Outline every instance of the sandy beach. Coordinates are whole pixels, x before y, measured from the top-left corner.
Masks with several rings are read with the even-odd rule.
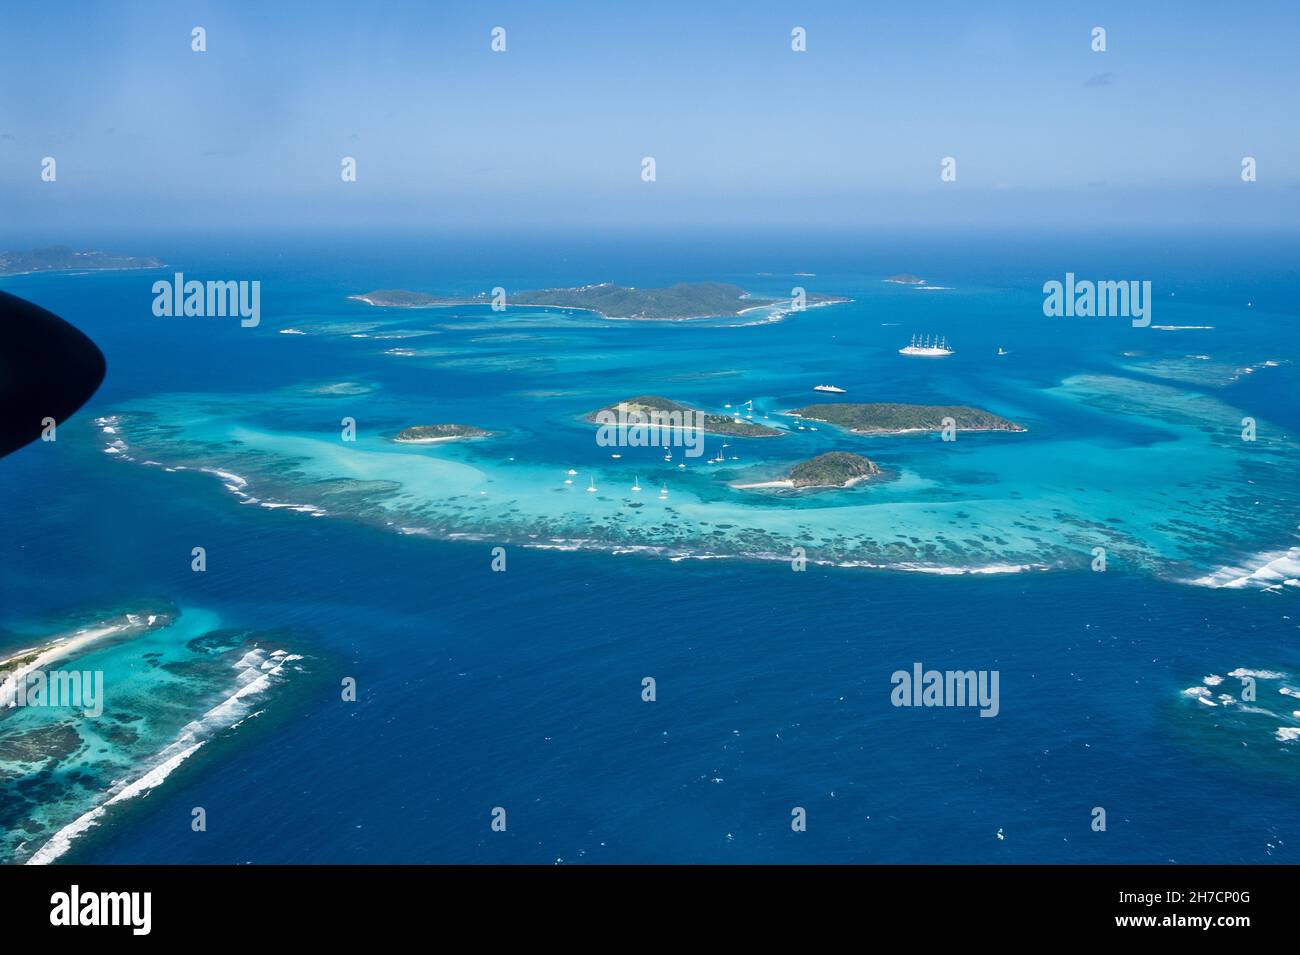
[[[43,647],[22,650],[0,661],[0,671],[14,661],[28,657],[34,651],[37,655],[21,666],[6,674],[4,682],[0,684],[0,706],[9,705],[14,700],[21,681],[27,674],[39,669],[52,662],[73,656],[87,647],[108,636],[129,630],[141,625],[128,622],[106,624],[79,631],[67,636],[58,637]]]

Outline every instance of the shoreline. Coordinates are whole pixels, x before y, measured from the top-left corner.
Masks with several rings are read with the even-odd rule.
[[[11,277],[44,274],[54,274],[72,276],[80,274],[86,275],[101,272],[140,271],[156,270],[170,268],[167,264],[153,266],[129,266],[98,268],[81,267],[62,269],[38,269],[19,272],[10,272],[0,273],[0,279]]]
[[[707,320],[737,318],[751,312],[774,308],[780,310],[781,318],[795,311],[787,300],[779,299],[760,305],[749,306],[733,313],[662,316],[618,316],[605,313],[593,308],[573,305],[543,304],[516,301],[504,303],[502,311],[512,308],[526,308],[587,313],[608,321],[655,322],[686,322]],[[346,299],[361,302],[370,307],[385,308],[397,308],[413,310],[473,306],[490,306],[491,302],[487,300],[462,300],[416,304],[404,304],[376,302],[365,295],[348,295]],[[852,298],[841,298],[836,300],[807,303],[803,310],[853,302]]]
[[[940,427],[924,427],[900,429],[865,429],[845,428],[828,420],[802,416],[792,411],[783,411],[776,413],[804,421],[810,421],[847,431],[852,434],[868,436],[888,436],[923,433],[927,434],[940,433],[944,430]],[[996,432],[1019,433],[1026,433],[1030,430],[1022,425],[1012,428],[984,427],[980,428],[958,427],[954,430],[959,432],[976,433]]]
[[[789,434],[789,430],[765,424],[758,427],[768,428],[773,433],[749,434],[732,431],[716,431],[707,427],[686,425],[654,424],[648,421],[639,423],[623,422],[602,423],[593,417],[599,412],[593,412],[582,416],[580,420],[587,425],[598,428],[610,427],[622,432],[638,429],[655,429],[660,432],[697,432],[707,436],[748,439],[753,438],[774,438]],[[665,445],[661,443],[644,444],[645,447],[684,447],[685,443]],[[605,408],[598,411],[610,411],[616,413],[616,409]],[[742,419],[745,424],[754,424],[748,419]],[[712,412],[698,412],[707,416]],[[724,414],[715,417],[726,417]]]
[[[393,443],[408,444],[435,444],[463,440],[471,440],[489,437],[491,435],[451,435],[428,438],[403,438],[395,437],[391,439]]]
[[[875,475],[862,475],[851,478],[844,484],[812,484],[798,485],[791,479],[787,478],[764,482],[759,482],[744,484],[729,484],[731,488],[742,490],[771,489],[784,489],[805,490],[846,489],[868,481]]]
[[[933,434],[943,432],[943,427],[937,428],[917,428],[888,430],[884,429],[870,430],[848,429],[853,434],[872,436],[888,436],[921,433]],[[956,427],[957,432],[976,433],[1002,432],[1011,433],[1026,433],[1029,429],[1024,427],[1012,428],[998,428],[994,427],[974,428]],[[836,426],[829,422],[823,421],[819,419],[804,419],[817,421],[832,426]]]
[[[133,622],[128,618],[122,623],[93,625],[88,629],[84,628],[70,634],[57,636],[39,646],[22,650],[0,661],[0,670],[16,661],[26,659],[25,663],[6,673],[4,680],[0,685],[0,706],[4,706],[15,694],[20,681],[28,674],[49,663],[76,655],[81,651],[107,637],[141,627],[140,622]],[[157,619],[157,615],[150,614],[145,620]],[[143,626],[146,630],[149,625],[147,621]]]
[[[849,304],[853,302],[852,298],[845,297],[806,303],[803,309],[795,310],[791,302],[783,299],[770,302],[764,305],[757,305],[742,309],[733,316],[698,316],[702,317],[737,317],[750,312],[773,308],[783,308],[787,310],[782,314],[788,314],[797,311],[804,311],[814,308],[825,307],[840,304]]]

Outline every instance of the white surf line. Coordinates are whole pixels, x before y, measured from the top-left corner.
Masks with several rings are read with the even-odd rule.
[[[233,694],[195,720],[183,727],[177,739],[160,751],[162,761],[57,832],[26,861],[26,865],[46,865],[67,852],[75,838],[94,826],[112,805],[147,793],[164,782],[171,773],[206,743],[214,732],[240,725],[243,719],[214,726],[204,725],[214,718],[229,720],[243,715],[240,705],[244,697],[261,692],[270,687],[272,678],[280,674],[285,663],[301,660],[301,656],[277,651],[267,655],[255,650],[245,654],[234,667],[240,675],[251,670],[259,675],[240,686]],[[262,656],[278,661],[271,669],[263,671],[253,670],[253,665],[262,662]],[[204,738],[197,738],[201,732]]]
[[[1281,585],[1297,586],[1296,582],[1300,577],[1300,546],[1284,550],[1265,551],[1252,556],[1242,565],[1221,567],[1203,576],[1185,582],[1195,586],[1236,589],[1252,586],[1264,588]]]
[[[177,753],[110,798],[105,802],[85,813],[72,823],[61,829],[26,861],[26,865],[47,865],[69,850],[74,839],[95,824],[98,819],[105,814],[109,806],[147,792],[164,781],[169,774],[186,759],[200,748],[207,741],[200,741]]]

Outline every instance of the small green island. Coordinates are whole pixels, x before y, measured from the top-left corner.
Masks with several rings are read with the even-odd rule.
[[[784,434],[782,430],[762,425],[737,417],[707,413],[661,396],[638,396],[597,409],[586,416],[587,422],[604,426],[620,422],[620,412],[623,416],[622,422],[631,426],[657,424],[661,427],[701,427],[706,434],[746,437],[770,437]]]
[[[52,246],[45,248],[27,251],[0,251],[0,276],[59,271],[98,271],[165,268],[165,263],[154,257],[138,257],[114,254],[100,251],[78,251],[66,246]]]
[[[847,488],[881,473],[881,469],[872,460],[851,452],[831,451],[817,456],[793,466],[785,479],[757,483],[732,485],[740,489],[781,488],[804,489],[829,488]]]
[[[734,317],[753,310],[775,306],[791,307],[791,300],[756,297],[735,285],[713,282],[679,283],[665,288],[631,288],[605,283],[569,288],[554,288],[506,293],[506,306],[549,307],[593,312],[607,319],[679,321],[711,317]],[[493,296],[485,292],[467,296],[441,296],[401,289],[382,289],[348,297],[376,307],[429,308],[463,305],[491,305]],[[815,307],[847,302],[846,298],[808,292],[805,307]]]
[[[420,425],[408,427],[399,432],[393,440],[399,443],[439,443],[464,439],[488,437],[492,432],[478,427],[460,424],[442,423],[429,425]]]
[[[789,414],[808,420],[831,424],[859,434],[895,434],[942,431],[945,418],[952,418],[958,431],[996,431],[1025,432],[1026,428],[1010,420],[977,408],[966,406],[942,406],[890,403],[819,403],[793,409]]]

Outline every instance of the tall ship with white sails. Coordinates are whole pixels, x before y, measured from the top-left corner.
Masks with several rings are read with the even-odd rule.
[[[899,350],[899,354],[915,357],[946,357],[952,355],[954,350],[947,344],[946,337],[928,336],[913,336],[909,345]]]

